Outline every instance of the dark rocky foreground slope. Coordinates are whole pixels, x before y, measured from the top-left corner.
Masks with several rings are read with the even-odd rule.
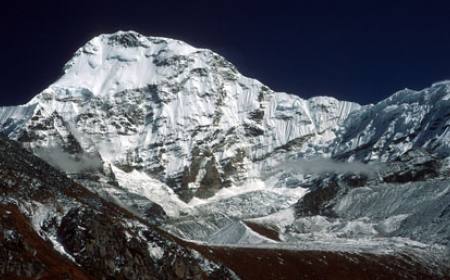
[[[24,150],[16,143],[0,138],[0,279],[229,279],[232,274],[226,269],[206,260],[199,254],[178,244],[145,221],[141,221],[131,214],[96,196],[71,180],[41,160]]]
[[[401,279],[407,280],[416,279],[450,279],[450,276],[438,275],[407,255],[380,255],[368,253],[358,253],[323,251],[295,250],[272,248],[225,247],[219,246],[207,247],[191,244],[195,248],[211,259],[222,262],[238,274],[243,279],[251,280],[256,279],[262,280],[283,279],[325,279],[329,280],[370,279],[384,280]]]

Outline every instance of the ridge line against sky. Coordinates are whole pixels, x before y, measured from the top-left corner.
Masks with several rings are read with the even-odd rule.
[[[102,33],[110,33],[119,30],[134,30],[147,36],[162,36],[182,40],[196,47],[212,49],[234,64],[243,75],[257,79],[274,90],[287,92],[306,98],[319,95],[326,95],[363,104],[377,102],[403,88],[421,89],[430,85],[434,82],[450,78],[450,16],[450,4],[443,1],[413,1],[384,4],[362,4],[357,1],[312,3],[304,1],[279,1],[269,4],[253,1],[198,1],[191,3],[176,1],[131,1],[78,1],[74,3],[63,3],[54,1],[4,3],[0,15],[0,20],[4,28],[1,49],[4,56],[0,74],[2,81],[0,105],[16,105],[25,103],[56,80],[62,73],[63,66],[72,56],[75,51],[90,39]]]

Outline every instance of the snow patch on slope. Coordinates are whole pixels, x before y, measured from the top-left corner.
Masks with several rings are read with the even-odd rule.
[[[74,257],[67,252],[64,247],[59,241],[55,233],[53,232],[44,231],[42,228],[48,220],[49,218],[53,218],[55,217],[60,220],[63,215],[55,216],[55,211],[49,206],[36,202],[32,202],[34,203],[29,205],[29,209],[26,209],[26,212],[29,212],[30,217],[32,226],[36,233],[43,238],[50,241],[52,244],[54,249],[64,256],[68,258],[73,262],[76,263]]]
[[[188,211],[189,206],[179,199],[177,195],[168,186],[161,182],[138,170],[134,170],[128,173],[115,166],[111,166],[116,178],[120,185],[129,191],[143,196],[163,207],[164,210],[168,216],[179,216],[181,211]]]
[[[300,187],[295,188],[277,187],[268,186],[265,182],[259,179],[250,179],[243,184],[238,186],[234,185],[230,187],[220,189],[220,190],[211,197],[207,199],[193,198],[188,204],[193,207],[203,205],[220,201],[235,197],[249,193],[254,193],[262,191],[267,192],[278,194],[285,197],[289,197],[288,201],[285,203],[292,204],[299,200],[308,190]]]
[[[287,226],[292,224],[295,220],[295,209],[291,207],[290,208],[284,209],[274,213],[267,216],[266,216],[245,220],[253,223],[275,227],[279,230],[283,229]]]
[[[214,244],[251,244],[272,243],[276,243],[275,241],[265,237],[255,232],[242,222],[239,221],[231,223],[215,233],[208,239],[207,243]]]

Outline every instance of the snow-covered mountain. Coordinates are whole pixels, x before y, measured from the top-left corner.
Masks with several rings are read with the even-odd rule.
[[[341,129],[341,133],[332,155],[337,158],[356,159],[364,161],[386,161],[393,160],[411,149],[423,148],[429,152],[438,154],[442,157],[449,156],[450,148],[450,81],[434,83],[431,87],[418,91],[407,89],[399,91],[390,97],[374,105],[368,106],[352,115],[352,117],[347,119]]]
[[[364,106],[327,97],[316,97],[305,100],[295,95],[273,91],[258,81],[241,75],[233,65],[221,56],[207,49],[199,49],[177,40],[144,36],[132,31],[120,32],[95,37],[76,52],[74,56],[64,67],[64,72],[59,79],[25,105],[0,108],[0,131],[102,197],[182,238],[216,245],[251,246],[360,252],[402,257],[406,255],[442,276],[448,268],[440,263],[450,252],[449,194],[450,152],[450,82],[444,81],[419,91],[405,89],[376,104]]]
[[[64,168],[69,173],[86,177],[86,168],[106,176],[102,182],[114,182],[114,166],[125,171],[139,170],[168,185],[183,201],[188,202],[194,197],[201,198],[212,197],[220,188],[243,185],[250,179],[259,178],[262,169],[278,164],[279,159],[270,156],[295,146],[296,152],[307,155],[330,154],[329,143],[335,139],[334,131],[351,112],[361,108],[356,103],[342,102],[330,97],[318,97],[305,100],[293,95],[274,92],[256,80],[245,77],[238,72],[233,65],[217,54],[208,50],[195,48],[183,42],[165,38],[145,37],[132,31],[97,36],[76,52],[74,58],[65,65],[63,76],[25,105],[0,109],[0,127],[10,138],[18,140],[34,152]]]

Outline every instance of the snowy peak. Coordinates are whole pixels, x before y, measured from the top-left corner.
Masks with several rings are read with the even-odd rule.
[[[120,31],[112,34],[104,34],[94,38],[76,52],[73,58],[64,67],[64,75],[45,92],[54,94],[58,96],[66,89],[73,89],[92,93],[95,96],[109,96],[115,93],[130,89],[142,88],[150,84],[157,84],[163,81],[174,79],[179,82],[194,74],[200,75],[206,73],[219,63],[235,72],[234,66],[227,62],[220,56],[208,50],[194,48],[188,44],[178,40],[156,37],[147,37],[132,31],[125,32]]]
[[[301,156],[330,155],[329,145],[336,138],[335,131],[351,112],[361,109],[358,104],[336,100],[330,97],[317,97],[306,100],[294,95],[273,91],[258,81],[241,75],[232,64],[219,55],[209,50],[195,48],[181,41],[166,38],[146,37],[135,32],[120,32],[97,36],[77,51],[73,59],[66,64],[64,75],[32,100],[28,105],[32,110],[0,108],[2,130],[11,137],[19,140],[36,153],[46,149],[62,151],[77,159],[96,158],[96,166],[104,164],[104,172],[99,175],[111,174],[110,169],[114,166],[128,172],[139,170],[166,184],[186,202],[194,197],[205,198],[212,197],[220,188],[243,185],[250,179],[260,177],[262,169],[269,169],[284,159],[298,152]],[[106,178],[101,182],[113,182],[115,178]],[[22,121],[17,115],[16,111],[23,115]],[[275,152],[279,158],[271,160]]]
[[[366,161],[386,161],[393,160],[411,149],[425,148],[429,152],[445,156],[450,155],[450,123],[449,119],[450,113],[450,81],[442,81],[420,91],[405,89],[397,92],[388,98],[374,105],[368,106],[357,112],[347,119],[340,129],[341,135],[338,139],[334,153],[335,157],[356,159]]]

